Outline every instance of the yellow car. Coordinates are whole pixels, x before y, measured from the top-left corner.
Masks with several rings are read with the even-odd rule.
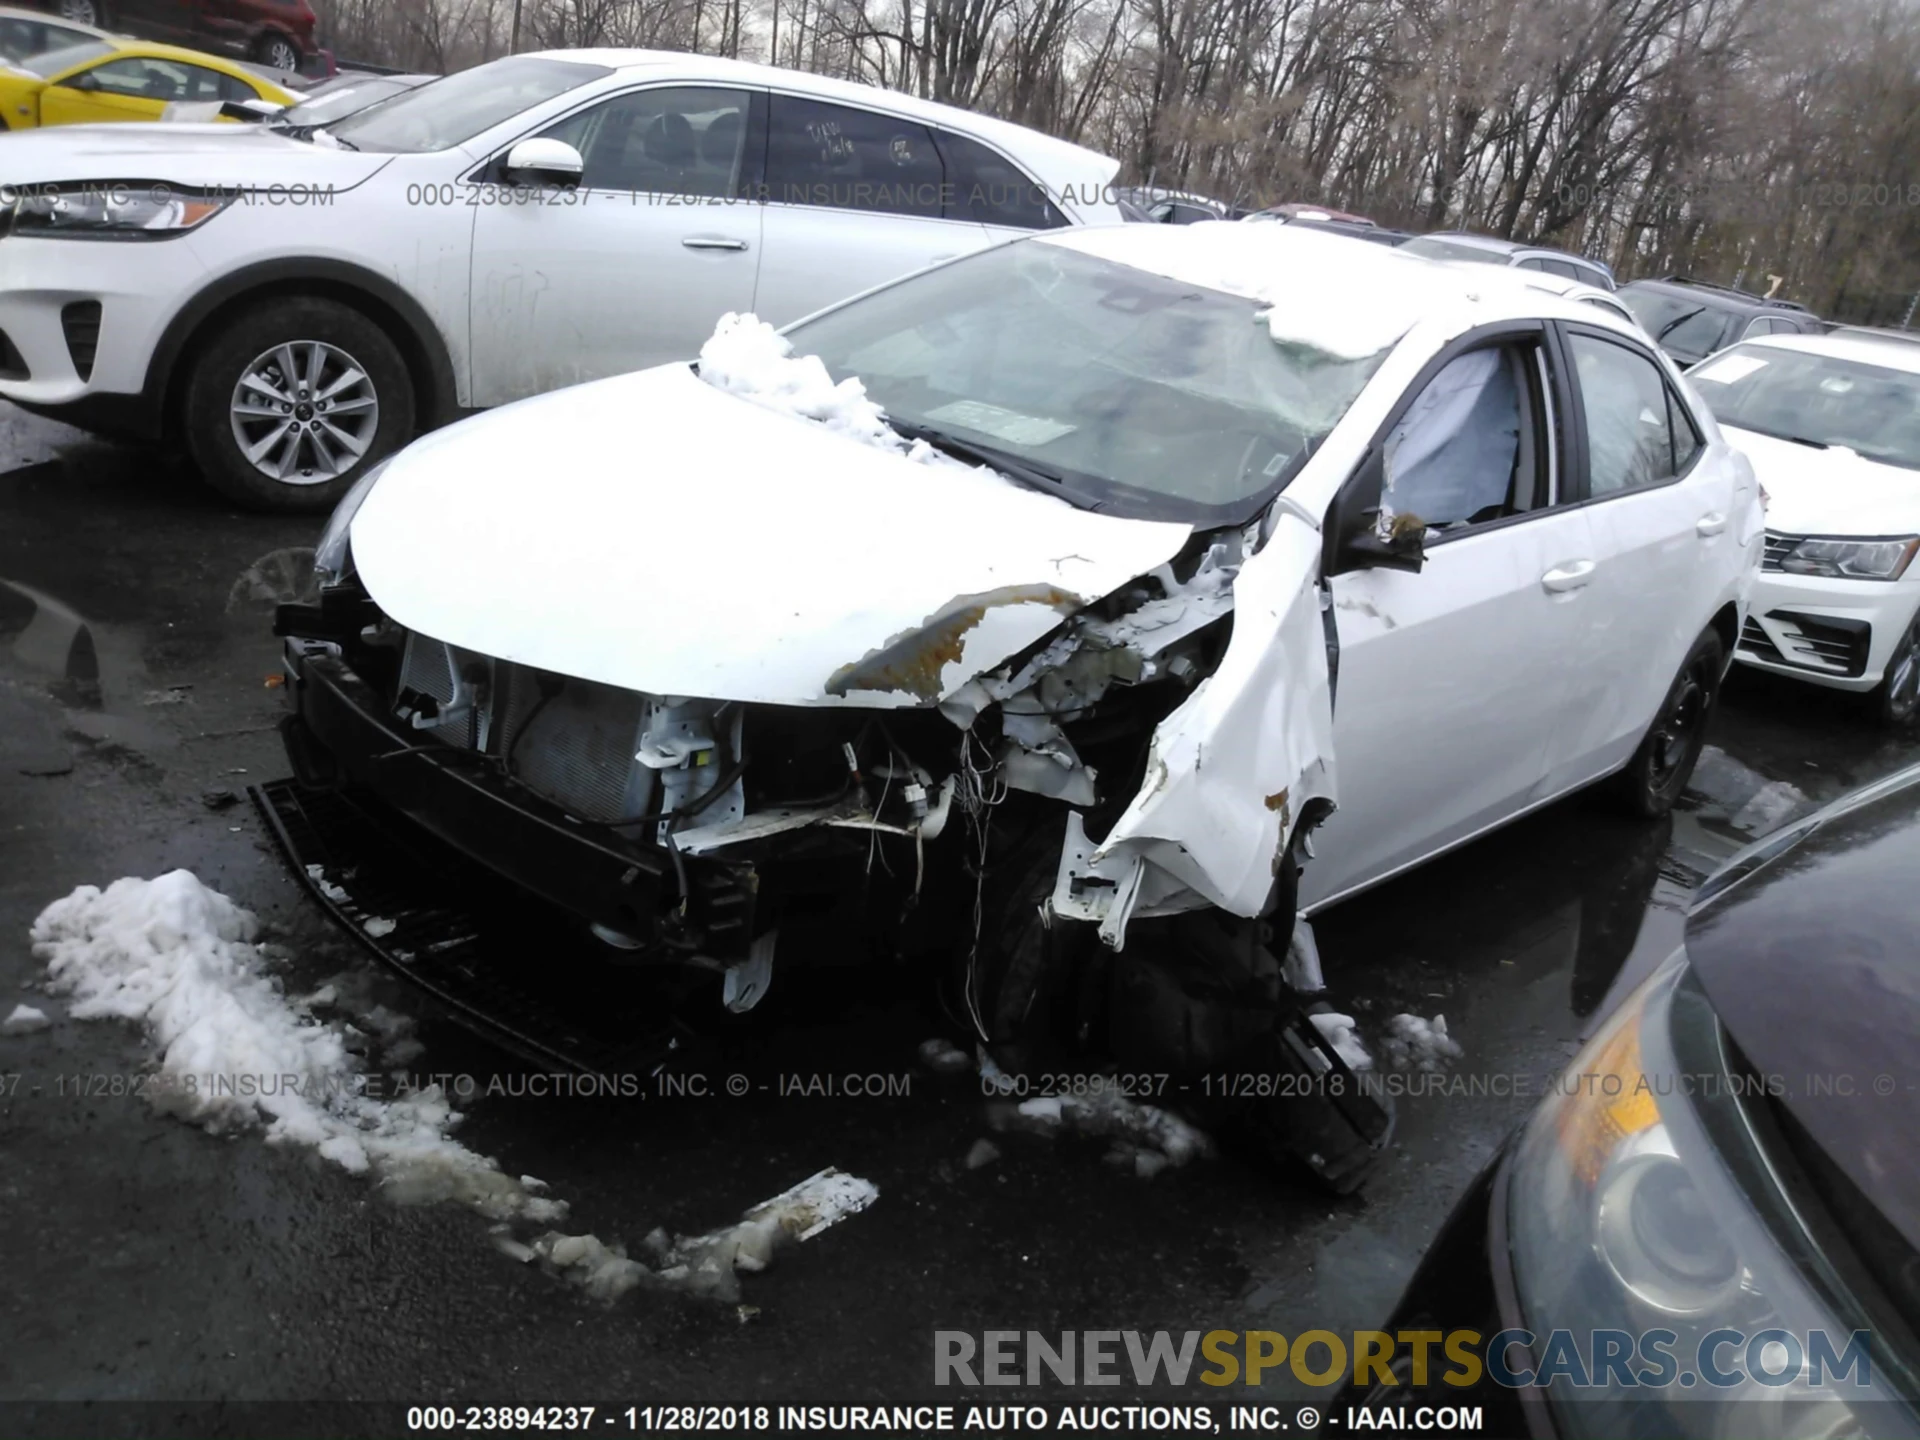
[[[0,128],[19,129],[62,124],[158,120],[169,103],[263,100],[278,105],[292,104],[297,96],[240,63],[189,49],[131,40],[101,39],[48,52],[0,66]]]

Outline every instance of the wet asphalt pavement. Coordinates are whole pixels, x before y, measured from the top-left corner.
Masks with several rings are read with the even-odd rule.
[[[913,1049],[941,1023],[861,972],[809,992],[777,983],[756,1021],[759,1073],[912,1074],[911,1096],[855,1100],[771,1093],[671,1100],[481,1099],[458,1134],[514,1174],[538,1174],[573,1205],[569,1229],[634,1241],[654,1226],[703,1231],[829,1164],[875,1181],[880,1202],[745,1279],[746,1314],[716,1302],[634,1293],[610,1307],[489,1247],[484,1220],[454,1207],[402,1208],[304,1151],[200,1132],[130,1098],[76,1098],[71,1077],[138,1074],[148,1057],[139,1034],[119,1023],[70,1021],[1,1040],[0,1199],[0,1400],[383,1400],[407,1402],[870,1403],[984,1398],[931,1391],[935,1329],[1351,1329],[1380,1321],[1448,1208],[1531,1101],[1433,1096],[1402,1100],[1397,1145],[1358,1198],[1333,1201],[1224,1156],[1141,1181],[1115,1174],[1097,1141],[1003,1136],[1001,1159],[971,1171],[963,1158],[986,1129],[977,1085],[916,1070]],[[42,907],[77,886],[186,867],[281,928],[296,953],[288,988],[372,964],[331,928],[287,871],[241,789],[283,774],[270,607],[303,583],[315,522],[236,513],[183,470],[0,407],[0,1015],[21,1000],[65,1016],[41,991],[27,929]],[[1576,797],[1322,917],[1316,930],[1334,998],[1374,1040],[1391,1013],[1444,1014],[1467,1055],[1456,1071],[1541,1079],[1559,1067],[1614,993],[1673,948],[1687,890],[1745,839],[1914,758],[1845,699],[1736,676],[1683,811],[1655,826],[1623,823]],[[421,1018],[419,1072],[514,1076],[526,1068],[454,1025],[395,981],[374,977],[377,994]],[[564,986],[569,955],[527,955]]]

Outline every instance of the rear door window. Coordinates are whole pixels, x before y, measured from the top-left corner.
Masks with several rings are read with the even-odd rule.
[[[1675,477],[1696,454],[1700,441],[1683,407],[1675,405],[1661,369],[1651,357],[1623,343],[1582,332],[1567,336],[1587,438],[1587,496],[1599,498],[1659,484]]]
[[[944,163],[946,188],[944,211],[945,218],[970,220],[986,225],[1026,229],[1054,228],[1068,223],[1047,194],[1045,188],[1010,161],[979,142],[943,129],[933,134]]]
[[[930,129],[915,121],[851,107],[777,94],[771,100],[767,169],[768,198],[771,202],[934,218],[942,217],[946,191],[945,168]]]

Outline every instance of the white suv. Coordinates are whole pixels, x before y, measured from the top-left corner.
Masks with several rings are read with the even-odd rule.
[[[0,220],[0,398],[104,433],[184,439],[209,480],[232,498],[267,509],[324,509],[379,457],[458,413],[693,354],[724,312],[749,310],[780,324],[915,269],[1032,229],[1120,220],[1110,183],[1118,162],[1024,128],[884,90],[741,62],[648,51],[585,50],[513,56],[425,85],[318,131],[286,126],[69,127],[8,136]]]

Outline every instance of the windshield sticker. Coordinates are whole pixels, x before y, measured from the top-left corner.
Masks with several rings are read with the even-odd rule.
[[[1723,384],[1733,384],[1764,367],[1769,363],[1766,359],[1748,355],[1728,355],[1709,362],[1691,372],[1690,379]]]
[[[928,420],[985,434],[1008,443],[1026,446],[1041,446],[1067,435],[1079,427],[1042,417],[1027,415],[982,401],[961,400],[925,412]]]

